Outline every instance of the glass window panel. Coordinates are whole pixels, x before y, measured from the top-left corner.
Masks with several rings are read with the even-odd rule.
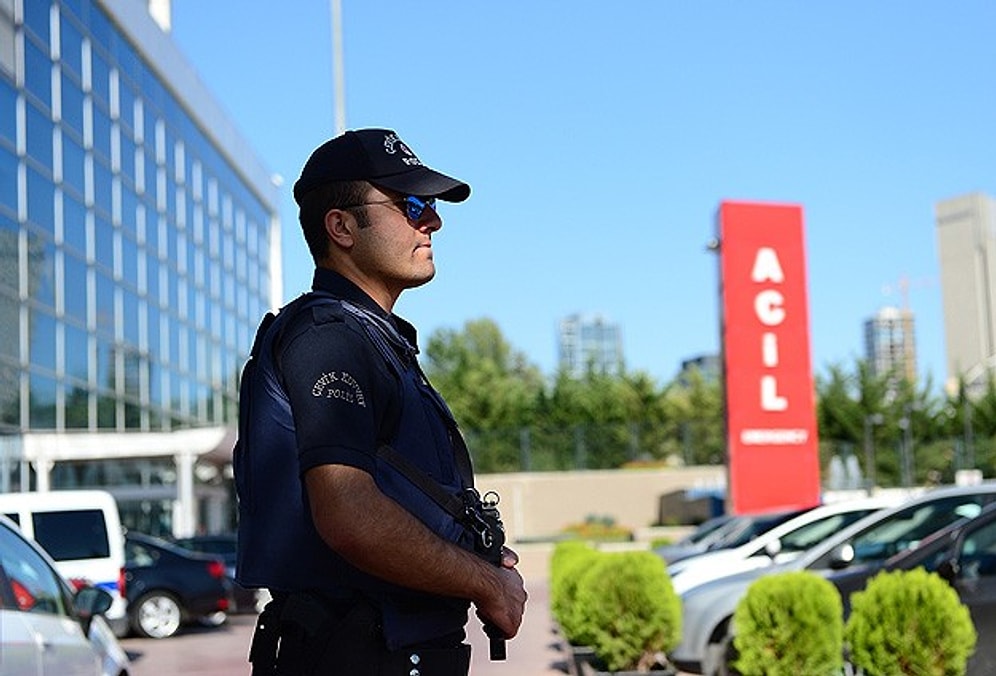
[[[160,291],[160,263],[157,258],[146,253],[147,269],[147,289],[146,293],[151,305],[159,305],[160,301],[159,295]]]
[[[113,391],[115,386],[114,377],[114,346],[111,340],[98,337],[96,354],[97,362],[97,384],[102,388],[106,388]]]
[[[87,267],[85,262],[82,258],[67,252],[64,256],[65,272],[65,311],[68,316],[76,319],[81,322],[85,322],[87,315]],[[66,350],[70,349],[68,342]]]
[[[97,398],[97,427],[100,429],[112,429],[116,428],[116,401],[110,394],[105,391],[100,393]]]
[[[82,202],[69,195],[64,193],[63,198],[63,241],[66,247],[76,251],[83,256],[86,252],[86,209]]]
[[[120,143],[121,147],[120,154],[120,169],[123,176],[133,183],[136,181],[135,165],[136,151],[136,144],[123,132],[120,136]]]
[[[135,105],[136,95],[130,86],[122,80],[119,87],[120,103],[119,119],[122,125],[127,132],[126,136],[131,140],[134,138],[135,123]]]
[[[50,171],[53,165],[53,124],[48,113],[43,112],[30,103],[26,107],[26,122],[27,152],[30,157]]]
[[[86,156],[83,147],[68,134],[63,134],[63,140],[62,144],[63,150],[63,183],[71,188],[77,194],[81,196],[85,194],[85,176]]]
[[[23,3],[23,7],[25,26],[36,36],[43,41],[46,45],[50,43],[50,1],[29,0]]]
[[[51,91],[51,77],[52,63],[47,53],[43,51],[31,40],[25,40],[25,88],[30,92],[49,109],[51,109],[52,96]],[[25,3],[29,6],[36,3]]]
[[[109,108],[110,104],[110,67],[99,51],[95,50],[91,54],[92,82],[92,92],[95,98],[102,103],[102,108]]]
[[[30,376],[30,427],[34,429],[43,429],[50,430],[55,429],[56,421],[56,406],[58,383],[52,378],[32,372]]]
[[[123,328],[124,340],[130,345],[136,347],[140,345],[140,338],[139,333],[140,321],[139,314],[141,310],[141,306],[137,294],[129,290],[122,290],[123,304],[123,315],[125,319]]]
[[[85,329],[68,322],[64,324],[66,352],[65,371],[67,375],[84,382],[88,380],[88,357],[89,353],[88,342],[88,335]]]
[[[28,240],[28,293],[31,298],[51,308],[55,308],[55,247],[52,241],[33,233],[29,233]]]
[[[100,9],[102,3],[96,3],[89,0],[62,0],[63,5],[71,7],[76,15],[80,19],[86,18],[89,28],[97,43],[101,45],[110,45],[116,41],[109,21]]]
[[[93,148],[94,152],[110,163],[111,155],[111,120],[107,108],[103,106],[93,105]]]
[[[61,81],[61,117],[63,124],[73,130],[80,139],[84,136],[84,95],[81,87],[76,80],[62,72]]]
[[[89,390],[80,384],[67,385],[65,412],[65,425],[67,429],[80,430],[89,428]]]
[[[5,78],[0,78],[0,139],[4,139],[13,147],[16,142],[17,127],[16,124],[16,110],[17,96],[16,91],[10,83]]]
[[[102,210],[108,214],[112,213],[113,182],[112,177],[112,173],[108,165],[99,160],[94,159],[93,164],[94,169],[93,173],[94,177],[94,199],[96,208]]]
[[[178,311],[179,305],[179,299],[180,295],[179,290],[179,279],[177,274],[171,269],[168,276],[168,291],[169,295],[167,299],[167,305],[175,311]]]
[[[102,272],[97,271],[96,276],[96,324],[98,332],[108,335],[114,336],[114,284],[112,280]]]
[[[54,372],[56,368],[56,321],[54,316],[44,311],[32,307],[29,311],[29,358],[32,365],[42,367]]]
[[[4,207],[12,214],[17,214],[18,208],[18,193],[17,189],[18,161],[15,155],[5,147],[0,146],[0,207]]]
[[[73,23],[63,15],[60,24],[60,54],[64,67],[68,67],[78,78],[82,78],[82,72],[83,36]]]
[[[162,381],[161,377],[163,370],[158,353],[150,353],[149,368],[149,402],[155,405],[161,403],[162,399],[161,395]],[[152,312],[150,307],[150,325],[151,321]],[[158,334],[158,324],[156,324],[156,334]]]
[[[139,256],[137,243],[129,235],[121,234],[121,270],[124,281],[133,288],[138,288],[139,284]],[[129,316],[126,312],[126,317]]]
[[[168,362],[173,370],[179,370],[181,358],[180,346],[181,344],[181,337],[180,333],[182,329],[178,322],[170,321],[169,334],[169,355]]]
[[[50,179],[44,176],[29,166],[27,172],[28,219],[50,232],[54,232],[54,185]]]
[[[20,402],[19,369],[9,364],[0,363],[0,382],[4,383],[4,387],[0,388],[0,421],[12,427],[17,427],[21,426],[20,415]]]
[[[121,224],[124,231],[134,237],[138,237],[137,218],[139,203],[138,198],[134,191],[128,186],[122,186],[121,193],[122,205]]]
[[[8,16],[0,14],[0,72],[5,72],[13,76],[15,72],[16,68],[15,34],[12,19]]]
[[[99,265],[112,270],[114,262],[114,229],[110,221],[104,217],[98,216],[95,220],[95,261]]]
[[[160,350],[161,342],[161,328],[160,324],[161,316],[159,308],[153,303],[149,302],[147,307],[148,317],[148,351],[154,361],[159,361],[161,358]]]

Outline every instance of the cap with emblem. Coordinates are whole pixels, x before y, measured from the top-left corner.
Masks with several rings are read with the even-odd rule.
[[[470,195],[470,185],[425,166],[410,147],[402,141],[394,131],[386,129],[360,129],[349,131],[322,144],[311,154],[293,188],[294,199],[300,204],[305,193],[329,182],[365,180],[379,187],[384,187],[404,194],[459,203]]]

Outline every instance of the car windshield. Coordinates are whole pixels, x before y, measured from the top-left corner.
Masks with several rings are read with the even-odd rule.
[[[895,554],[915,546],[925,537],[962,518],[978,515],[982,508],[983,497],[975,495],[945,499],[905,509],[855,537],[852,542],[855,563],[885,560]]]
[[[866,510],[857,510],[850,512],[833,515],[803,526],[785,535],[780,538],[781,552],[785,553],[792,552],[803,552],[822,541],[832,534],[857,521],[876,510],[870,508]]]

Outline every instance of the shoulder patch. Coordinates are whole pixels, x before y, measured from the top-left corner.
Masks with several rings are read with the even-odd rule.
[[[321,375],[312,387],[312,395],[317,398],[334,399],[362,407],[366,407],[365,396],[359,384],[353,376],[345,371],[332,371]]]

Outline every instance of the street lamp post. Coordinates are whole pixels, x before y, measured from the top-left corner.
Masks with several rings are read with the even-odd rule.
[[[866,488],[870,495],[876,484],[876,475],[874,451],[873,430],[873,426],[882,424],[883,420],[882,414],[876,413],[877,414],[866,415],[864,419],[864,438],[865,460]]]

